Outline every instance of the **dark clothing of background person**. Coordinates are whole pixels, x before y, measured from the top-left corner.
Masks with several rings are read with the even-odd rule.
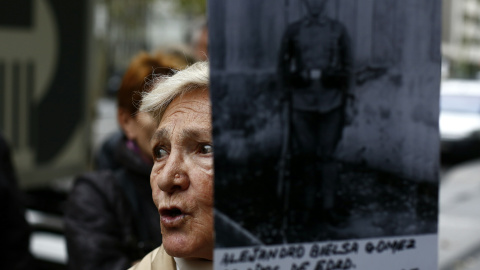
[[[34,269],[34,261],[29,251],[29,245],[30,229],[28,224],[25,219],[24,210],[21,200],[15,173],[11,158],[10,150],[4,138],[0,135],[0,204],[2,209],[0,214],[1,218],[0,223],[0,264],[2,269],[16,269],[20,270],[27,269]]]
[[[332,209],[334,205],[334,184],[337,179],[337,165],[333,159],[333,154],[341,137],[343,127],[345,102],[350,78],[351,62],[350,41],[346,30],[340,22],[317,14],[318,16],[309,15],[287,27],[282,40],[279,61],[279,74],[284,88],[288,108],[289,126],[288,152],[291,156],[290,167],[290,186],[289,195],[290,220],[301,227],[306,223],[315,224],[322,215],[306,209]]]
[[[106,269],[111,270],[128,268],[136,261],[161,244],[161,236],[158,212],[152,200],[149,178],[152,166],[141,159],[138,153],[139,149],[124,137],[114,136],[106,144],[116,145],[114,153],[115,161],[123,166],[115,171],[103,171],[84,174],[77,179],[69,199],[65,220],[68,253],[69,257],[69,269]]]

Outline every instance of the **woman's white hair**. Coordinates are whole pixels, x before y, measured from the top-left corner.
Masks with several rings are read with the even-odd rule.
[[[177,72],[173,75],[169,77],[162,77],[157,80],[151,91],[143,94],[141,106],[138,111],[150,113],[157,122],[159,123],[168,105],[178,96],[194,90],[209,89],[209,67],[208,62],[198,62],[182,70]]]

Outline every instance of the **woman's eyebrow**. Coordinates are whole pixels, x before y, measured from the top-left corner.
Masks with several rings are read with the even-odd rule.
[[[150,143],[152,144],[162,140],[165,140],[169,138],[170,133],[166,128],[162,128],[156,131],[155,131],[151,138]]]
[[[184,140],[188,139],[199,140],[210,140],[211,136],[211,132],[210,129],[206,128],[190,128],[192,129],[188,129],[182,130],[181,135],[181,139]]]

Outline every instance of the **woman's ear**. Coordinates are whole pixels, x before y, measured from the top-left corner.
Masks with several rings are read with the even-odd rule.
[[[126,109],[122,108],[118,108],[117,113],[117,119],[120,126],[126,136],[129,140],[135,140],[136,138],[136,128],[137,128],[135,119]]]

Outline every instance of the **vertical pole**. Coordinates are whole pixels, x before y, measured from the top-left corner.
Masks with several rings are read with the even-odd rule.
[[[13,67],[12,72],[12,105],[13,103],[12,112],[11,116],[13,120],[11,124],[12,126],[11,141],[14,148],[17,149],[19,148],[19,140],[20,112],[21,105],[20,104],[20,90],[21,92],[20,83],[20,61],[15,61],[12,66]]]
[[[4,121],[5,109],[6,95],[5,76],[5,65],[4,61],[0,60],[0,132],[4,134]]]

